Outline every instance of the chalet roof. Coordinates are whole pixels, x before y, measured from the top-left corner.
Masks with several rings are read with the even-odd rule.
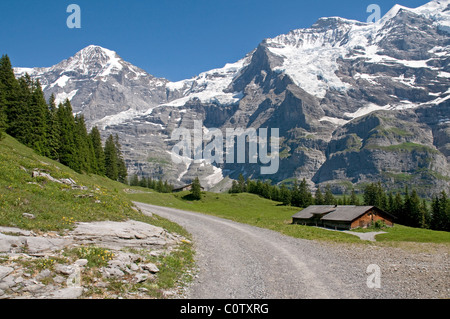
[[[337,206],[334,211],[322,217],[322,220],[339,221],[352,221],[364,214],[371,209],[375,207],[373,206]]]
[[[311,205],[292,216],[294,218],[298,218],[307,219],[311,218],[315,214],[323,214],[328,213],[336,209],[335,205]]]
[[[294,218],[308,219],[312,217],[317,214],[320,215],[324,215],[320,220],[339,221],[352,221],[359,217],[371,209],[377,207],[371,206],[363,206],[345,205],[341,206],[329,205],[313,205],[306,208],[292,216]]]

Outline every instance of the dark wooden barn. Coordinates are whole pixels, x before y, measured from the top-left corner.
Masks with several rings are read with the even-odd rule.
[[[342,206],[326,205],[314,205],[306,208],[292,216],[294,224],[298,224],[314,226],[318,226],[336,229],[342,229],[347,230],[359,227],[366,228],[380,220],[384,222],[388,226],[393,226],[395,217],[374,206],[354,206],[346,205]]]

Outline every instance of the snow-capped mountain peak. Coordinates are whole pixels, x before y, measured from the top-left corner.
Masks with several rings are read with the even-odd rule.
[[[169,81],[154,77],[143,70],[122,59],[116,52],[97,45],[89,45],[78,52],[73,56],[51,67],[45,68],[15,68],[15,73],[18,77],[27,73],[33,77],[40,80],[43,89],[47,97],[51,94],[55,95],[57,105],[69,98],[73,105],[74,112],[82,112],[90,123],[95,123],[103,118],[107,118],[122,112],[129,111],[134,114],[136,110],[145,111],[151,106],[159,104],[165,100],[165,84]]]
[[[93,76],[106,76],[110,74],[117,74],[123,67],[123,60],[118,56],[116,52],[95,45],[91,45],[76,53],[74,56],[62,62],[54,67],[55,68],[64,69],[66,73],[73,71],[84,75]]]
[[[450,33],[450,0],[433,0],[419,7],[415,8],[411,8],[399,5],[398,4],[389,10],[381,20],[376,23],[382,26],[388,21],[397,15],[401,10],[408,11],[413,13],[424,17],[433,21],[433,24],[441,29]]]

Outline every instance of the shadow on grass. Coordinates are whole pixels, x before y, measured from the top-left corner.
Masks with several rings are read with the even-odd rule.
[[[184,195],[182,198],[183,200],[190,201],[197,201],[201,199],[196,197],[192,194],[186,194],[188,195]]]

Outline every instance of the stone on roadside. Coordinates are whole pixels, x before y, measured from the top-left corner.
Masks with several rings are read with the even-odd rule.
[[[124,272],[117,268],[103,268],[102,273],[106,276],[104,277],[110,278],[117,277],[121,277],[125,275]]]
[[[4,277],[0,282],[0,289],[8,289],[15,286],[16,284],[15,279],[13,275],[11,275]]]
[[[36,280],[41,280],[51,276],[52,272],[48,269],[46,269],[42,270],[38,275],[35,276]]]
[[[58,273],[65,275],[70,275],[76,271],[75,267],[61,264],[57,264],[56,266],[55,264],[55,271]]]
[[[75,299],[79,298],[82,294],[83,292],[83,288],[81,287],[67,287],[69,288],[64,288],[53,292],[47,297],[50,299]]]
[[[134,276],[134,280],[136,283],[140,283],[145,281],[149,278],[148,274],[140,273],[139,273]]]
[[[0,266],[0,280],[4,279],[7,276],[12,272],[14,271],[14,268],[2,266]]]
[[[146,263],[148,264],[141,265],[141,267],[142,269],[147,271],[151,273],[155,273],[159,272],[159,270],[157,266],[155,264],[151,263]]]
[[[86,259],[79,259],[75,261],[75,264],[81,267],[86,266],[88,264],[88,260]]]

